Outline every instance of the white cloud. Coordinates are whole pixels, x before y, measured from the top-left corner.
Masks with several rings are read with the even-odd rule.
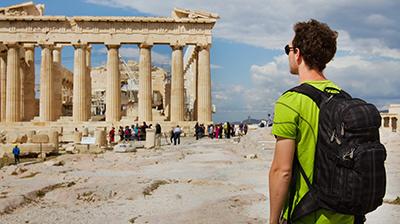
[[[362,2],[345,0],[325,1],[307,0],[299,2],[294,0],[283,1],[277,0],[249,0],[245,3],[240,0],[219,1],[205,0],[201,1],[187,0],[155,1],[149,2],[145,0],[86,0],[90,3],[120,8],[131,8],[147,14],[158,16],[169,16],[174,7],[202,10],[218,13],[221,18],[216,24],[213,36],[251,45],[271,49],[280,49],[291,39],[293,34],[292,27],[295,22],[315,18],[328,23],[333,28],[341,31],[339,35],[339,41],[346,43],[339,46],[339,50],[357,50],[358,54],[365,53],[399,59],[400,37],[400,29],[394,21],[400,20],[397,10],[400,6],[400,2],[385,0],[367,0]]]
[[[400,101],[400,90],[399,92],[400,80],[398,77],[400,69],[400,63],[396,60],[372,60],[358,56],[344,56],[340,57],[336,57],[335,60],[328,64],[325,73],[328,79],[332,80],[354,97],[361,98],[369,102],[373,103],[380,108],[384,108],[387,104]],[[262,109],[271,110],[276,99],[286,90],[298,84],[298,76],[290,75],[286,54],[272,59],[274,60],[264,65],[252,65],[250,73],[254,84],[254,88],[244,93],[245,98],[242,100],[251,106],[248,106],[256,110]]]

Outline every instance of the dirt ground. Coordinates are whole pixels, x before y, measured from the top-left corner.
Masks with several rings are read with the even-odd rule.
[[[213,140],[204,138],[197,141],[192,137],[183,138],[180,146],[163,145],[161,149],[155,150],[140,149],[135,153],[115,153],[111,151],[101,154],[67,154],[42,163],[28,164],[28,163],[3,167],[0,171],[0,223],[178,223],[267,223],[269,210],[268,193],[268,172],[273,154],[274,140],[269,128],[253,129],[237,143],[237,139],[225,139]],[[400,196],[400,134],[382,131],[382,140],[388,149],[387,168],[387,192],[385,200],[389,202]],[[367,216],[367,223],[397,223],[400,218],[400,205],[386,203]]]

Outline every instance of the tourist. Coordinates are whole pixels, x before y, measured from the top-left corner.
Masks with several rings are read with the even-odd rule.
[[[115,139],[115,129],[113,126],[112,128],[109,132],[109,142],[110,144],[114,143]]]
[[[173,131],[174,137],[174,144],[175,146],[177,142],[179,146],[180,142],[181,129],[178,124],[174,129]]]
[[[139,140],[139,127],[137,123],[136,124],[133,128],[134,136],[134,140],[140,141]]]
[[[19,163],[20,163],[20,150],[17,144],[16,143],[12,151],[12,152],[14,156],[15,161],[15,165]]]
[[[211,139],[215,138],[214,137],[214,128],[213,124],[210,124],[208,130],[208,134]]]
[[[243,127],[244,136],[245,135],[246,135],[248,131],[248,126],[246,122]]]
[[[146,140],[146,129],[148,128],[148,124],[147,126],[146,122],[143,122],[143,124],[140,129],[140,140]]]
[[[161,145],[161,132],[162,134],[161,126],[158,122],[155,126],[155,148],[159,148]]]
[[[230,139],[231,133],[231,126],[229,122],[227,122],[226,125],[226,130],[225,128],[226,132],[225,131],[226,138]]]
[[[215,138],[218,139],[219,139],[220,125],[218,124],[216,124],[215,129]]]
[[[195,136],[197,141],[199,138],[200,132],[199,134],[200,130],[200,127],[198,123],[197,121],[194,127],[195,131]]]
[[[241,135],[243,135],[244,131],[244,126],[242,121],[239,125],[240,136]]]
[[[267,121],[267,125],[265,126],[270,127],[271,127],[273,123],[272,118],[270,114],[268,114]]]
[[[174,135],[174,127],[172,127],[170,131],[170,143],[172,144],[173,143]]]
[[[120,143],[122,141],[124,141],[124,131],[122,126],[120,126],[119,129],[118,133],[120,137],[120,141],[119,139]]]
[[[294,210],[303,197],[309,189],[305,181],[296,181],[293,190],[296,192],[290,192],[289,187],[293,175],[300,176],[299,169],[296,169],[296,173],[292,175],[293,162],[296,155],[301,155],[301,157],[297,157],[307,177],[313,177],[313,170],[315,147],[318,134],[318,119],[319,109],[317,105],[305,95],[294,92],[285,92],[277,101],[275,105],[275,111],[274,124],[272,127],[272,132],[276,137],[276,145],[273,159],[269,174],[270,216],[270,223],[276,224],[280,223],[280,218],[282,213],[284,221],[288,219],[288,209]],[[285,47],[285,51],[288,57],[290,73],[297,75],[301,83],[305,82],[323,91],[327,87],[340,88],[331,81],[327,80],[323,72],[326,65],[333,57],[336,51],[336,46],[337,32],[330,29],[327,25],[311,19],[310,21],[297,23],[294,27],[295,34],[293,40]],[[340,224],[354,223],[354,216],[342,214],[332,211],[323,209],[319,209],[299,218],[295,223],[342,223]],[[289,207],[288,194],[293,195],[292,203]]]
[[[126,125],[124,133],[124,137],[125,141],[130,141],[131,139],[131,130],[128,125],[127,127]]]

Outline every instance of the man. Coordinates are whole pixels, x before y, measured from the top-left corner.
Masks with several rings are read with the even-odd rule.
[[[174,137],[174,145],[176,145],[178,143],[179,146],[180,142],[181,129],[178,124],[174,129],[173,131]]]
[[[15,145],[12,152],[14,156],[15,161],[15,165],[19,163],[20,163],[20,150],[17,144],[15,144]]]
[[[112,128],[109,132],[109,142],[110,144],[114,143],[115,139],[115,129],[113,126]]]
[[[282,213],[284,221],[288,219],[288,203],[289,187],[292,176],[292,167],[294,156],[296,156],[304,170],[310,181],[312,181],[313,175],[315,149],[318,133],[318,120],[319,108],[310,98],[302,94],[291,92],[287,92],[278,99],[275,105],[275,115],[273,125],[272,132],[276,137],[276,145],[274,155],[269,174],[270,212],[270,223],[278,224]],[[285,47],[285,51],[288,56],[290,71],[293,75],[298,75],[300,83],[307,83],[321,90],[327,87],[331,87],[339,89],[339,87],[332,82],[327,80],[323,72],[327,63],[334,57],[336,50],[336,46],[337,32],[330,29],[327,24],[321,23],[315,20],[311,20],[306,22],[300,22],[294,25],[294,30],[295,34],[293,40]],[[354,222],[354,216],[341,214],[323,209],[320,209],[295,221],[295,223],[336,223],[345,224]],[[292,211],[309,189],[304,179],[301,175],[297,175],[296,184],[292,206]],[[299,172],[298,168],[294,171]]]
[[[155,146],[156,148],[160,148],[161,144],[161,126],[158,122],[155,126],[155,139],[156,137]]]

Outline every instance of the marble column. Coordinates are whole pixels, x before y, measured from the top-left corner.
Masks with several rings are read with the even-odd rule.
[[[53,57],[53,67],[54,83],[55,87],[54,106],[55,119],[61,118],[59,117],[62,116],[62,78],[63,80],[61,54],[62,47],[58,46],[55,46],[52,51]]]
[[[172,46],[172,55],[171,72],[172,76],[171,87],[171,121],[184,121],[184,85],[183,62],[183,45]]]
[[[21,50],[22,49],[22,45],[21,44],[20,51],[20,56],[19,69],[20,82],[19,89],[20,95],[19,99],[20,109],[20,121],[24,121],[25,115],[25,81],[28,71],[28,67],[25,61],[25,57],[20,57],[23,55],[25,55],[25,51],[23,50]]]
[[[107,57],[107,78],[106,83],[107,81],[106,92],[106,121],[111,122],[120,121],[121,115],[121,88],[119,64],[119,50],[120,45],[106,45],[108,50]]]
[[[151,49],[152,45],[140,44],[139,73],[139,82],[138,111],[139,121],[152,121],[152,85],[151,62]]]
[[[36,114],[36,110],[35,103],[36,105],[35,94],[35,64],[34,60],[35,50],[35,45],[33,44],[26,44],[24,45],[25,51],[25,61],[27,68],[27,72],[25,73],[24,92],[25,97],[24,98],[24,118],[27,122],[28,121],[32,120]]]
[[[6,122],[16,122],[20,121],[21,116],[20,105],[20,77],[19,73],[20,69],[19,66],[20,62],[19,51],[19,44],[8,44],[7,59],[7,75],[6,80],[7,84],[6,91]]]
[[[198,85],[198,53],[195,53],[195,55],[192,63],[190,68],[193,75],[192,85],[191,92],[192,90],[191,94],[194,96],[193,109],[193,120],[196,121],[197,119],[197,110],[198,104],[197,106],[198,96],[198,89],[197,91]]]
[[[55,121],[55,109],[54,105],[55,97],[55,79],[53,71],[53,56],[52,51],[53,45],[41,45],[42,50],[41,53],[41,58],[40,81],[40,120],[45,121]]]
[[[6,120],[6,90],[7,84],[6,86],[7,66],[7,51],[3,53],[0,53],[0,104],[1,102],[0,109],[0,118],[1,122],[7,121]]]
[[[212,121],[211,102],[211,84],[210,61],[210,45],[199,46],[198,63],[198,100],[197,98],[198,106],[198,121],[202,123],[208,123]]]
[[[86,49],[86,67],[87,69],[86,74],[87,80],[88,78],[86,85],[87,83],[86,91],[87,89],[87,103],[86,107],[88,111],[87,113],[88,115],[88,119],[92,118],[91,117],[91,112],[92,94],[92,88],[91,69],[91,46],[89,45]]]
[[[87,93],[87,88],[86,90],[88,80],[87,76],[86,55],[86,45],[80,44],[74,46],[75,50],[74,51],[74,65],[73,84],[74,82],[73,89],[73,121],[75,122],[88,121],[87,98],[88,100]]]

